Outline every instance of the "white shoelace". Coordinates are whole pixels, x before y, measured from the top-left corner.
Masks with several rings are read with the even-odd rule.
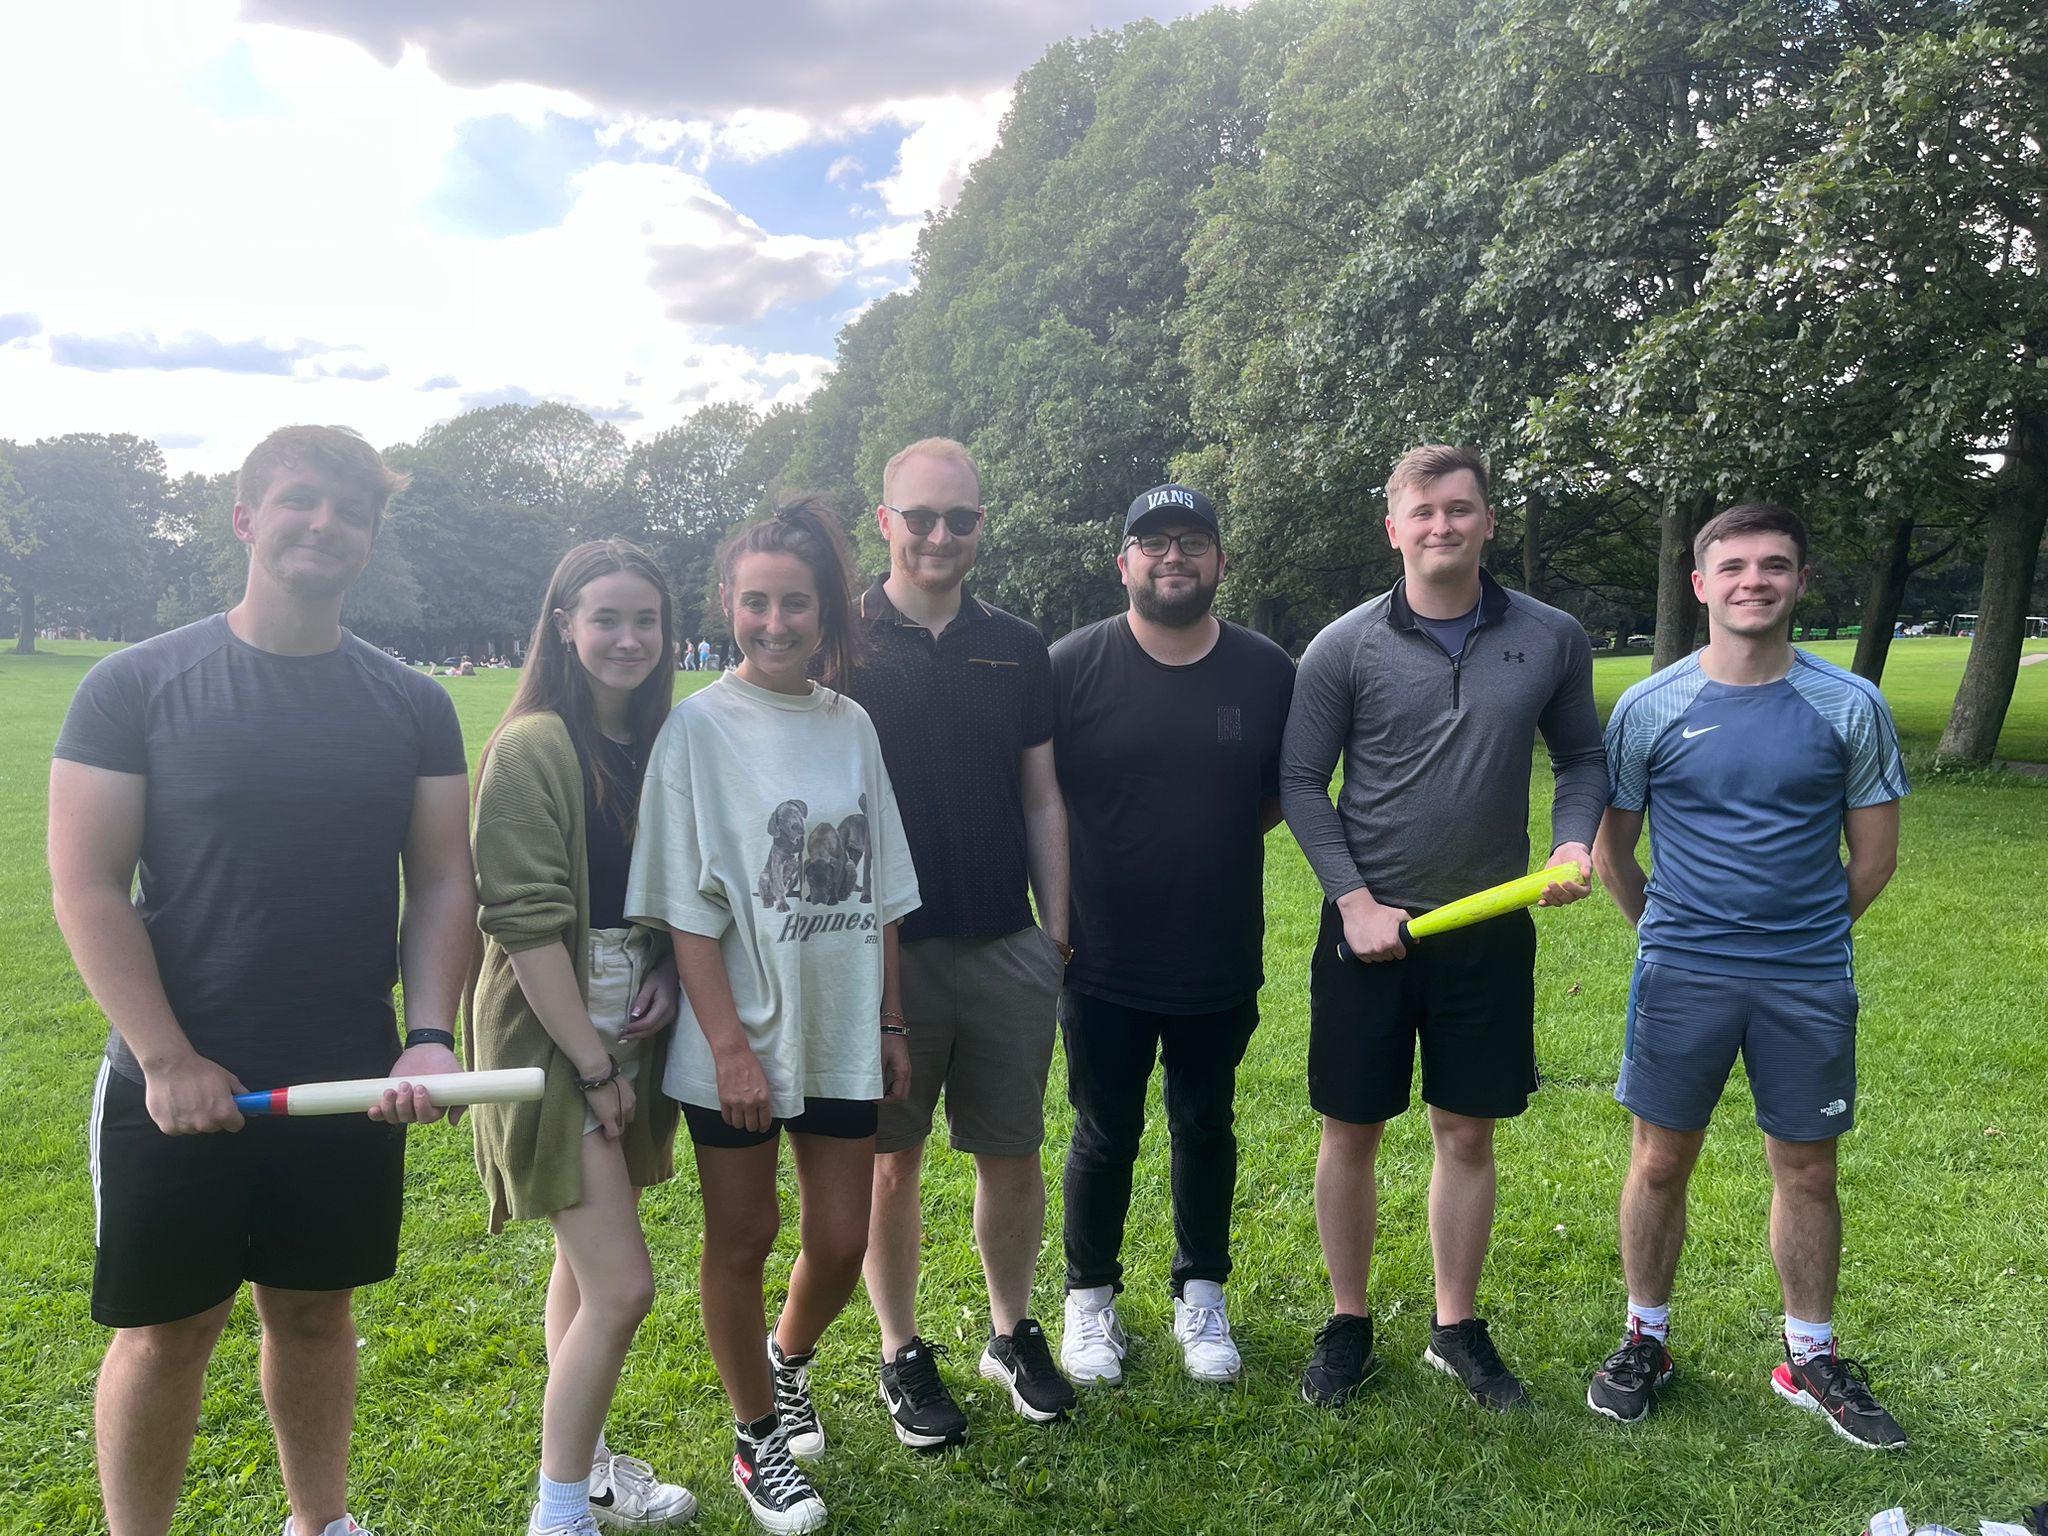
[[[1175,1333],[1183,1343],[1230,1343],[1230,1333],[1224,1308],[1204,1306],[1184,1302],[1182,1315]]]
[[[614,1489],[622,1489],[638,1496],[644,1500],[650,1498],[657,1484],[657,1480],[652,1464],[638,1458],[616,1453],[611,1457],[611,1479]]]
[[[779,1427],[756,1446],[754,1457],[755,1468],[769,1502],[777,1507],[785,1507],[803,1497],[811,1495],[812,1491],[787,1443],[787,1431]]]
[[[1110,1329],[1108,1320],[1114,1315],[1111,1306],[1097,1309],[1079,1307],[1075,1309],[1078,1315],[1076,1326],[1079,1336],[1075,1343],[1085,1348],[1098,1345],[1114,1353],[1116,1349],[1115,1339]]]

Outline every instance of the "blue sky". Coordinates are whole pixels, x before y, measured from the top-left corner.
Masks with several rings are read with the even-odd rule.
[[[0,94],[0,135],[18,150],[0,160],[3,206],[35,209],[0,252],[0,380],[13,437],[124,430],[155,437],[177,470],[229,468],[269,428],[293,420],[347,422],[382,444],[408,439],[469,405],[499,400],[567,399],[646,435],[710,401],[800,401],[828,373],[836,333],[869,302],[911,281],[911,258],[925,213],[951,204],[971,163],[992,145],[1014,75],[1065,34],[1194,8],[1129,0],[863,0],[760,0],[748,7],[614,0],[178,0],[89,0],[74,6],[7,7],[0,15],[0,56],[40,61]]]

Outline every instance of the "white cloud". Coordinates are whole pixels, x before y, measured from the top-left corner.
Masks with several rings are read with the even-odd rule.
[[[868,185],[880,194],[888,211],[897,217],[919,218],[952,206],[971,166],[994,147],[1012,93],[1006,88],[971,98],[938,98],[890,103],[889,114],[917,126],[902,142],[892,174]]]
[[[833,161],[827,171],[827,181],[836,185],[858,178],[864,171],[863,163],[852,155],[842,155]],[[0,317],[0,323],[4,323],[4,317]]]

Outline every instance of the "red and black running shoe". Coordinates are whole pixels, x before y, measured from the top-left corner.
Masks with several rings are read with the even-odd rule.
[[[1804,1363],[1792,1361],[1788,1347],[1788,1360],[1775,1368],[1770,1382],[1774,1391],[1787,1402],[1825,1418],[1840,1436],[1866,1449],[1903,1450],[1908,1439],[1894,1418],[1875,1399],[1862,1364],[1839,1356],[1832,1342],[1827,1353],[1814,1355]]]

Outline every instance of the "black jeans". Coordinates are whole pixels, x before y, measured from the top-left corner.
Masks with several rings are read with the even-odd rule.
[[[1060,1016],[1075,1124],[1064,1176],[1067,1288],[1121,1287],[1120,1252],[1156,1052],[1164,1061],[1164,1098],[1171,1141],[1171,1186],[1176,1248],[1171,1273],[1176,1296],[1190,1278],[1224,1282],[1230,1273],[1229,1240],[1237,1160],[1233,1105],[1236,1071],[1258,1022],[1256,998],[1222,1012],[1194,1015],[1162,1014],[1110,1003],[1069,989],[1061,995]]]

